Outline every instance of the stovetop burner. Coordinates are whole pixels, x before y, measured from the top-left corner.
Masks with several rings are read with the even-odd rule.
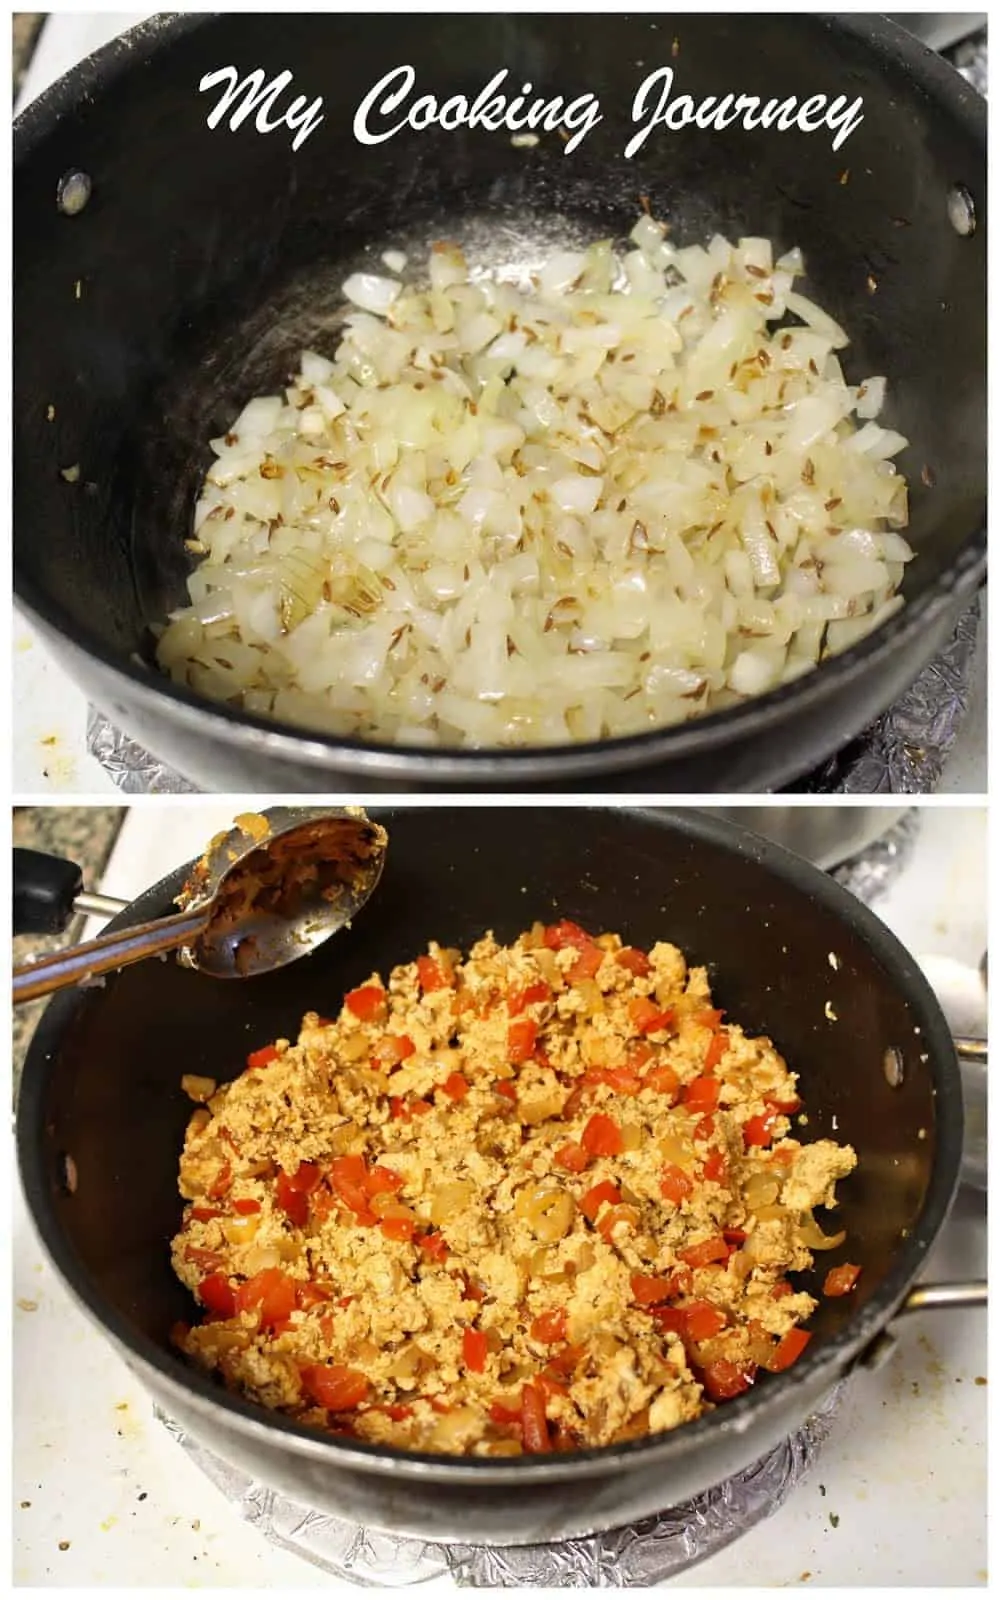
[[[464,1587],[648,1587],[676,1576],[713,1555],[774,1513],[812,1468],[836,1416],[844,1385],[839,1385],[800,1429],[745,1471],[683,1505],[633,1525],[556,1544],[498,1548],[459,1544],[438,1545],[361,1527],[306,1508],[265,1487],[221,1459],[158,1410],[157,1417],[195,1463],[232,1504],[244,1521],[273,1542],[338,1578],[363,1587],[391,1588],[418,1585],[447,1575]]]

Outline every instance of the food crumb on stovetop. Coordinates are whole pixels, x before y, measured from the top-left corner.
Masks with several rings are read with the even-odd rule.
[[[68,1551],[72,1545],[69,1540],[64,1540],[58,1542],[58,1549],[62,1552]]]
[[[829,1516],[829,1520],[831,1527],[835,1529],[838,1528],[840,1522],[840,1518],[839,1514],[830,1511]]]

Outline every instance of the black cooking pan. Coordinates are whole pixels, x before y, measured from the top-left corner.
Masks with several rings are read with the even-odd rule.
[[[474,808],[388,811],[389,857],[379,890],[353,928],[307,959],[269,977],[228,984],[158,961],[124,971],[103,989],[56,999],[44,1016],[25,1065],[17,1122],[20,1170],[34,1223],[66,1284],[169,1413],[212,1448],[301,1502],[365,1524],[435,1539],[506,1543],[542,1542],[614,1526],[673,1505],[753,1462],[797,1426],[837,1380],[879,1348],[883,1330],[908,1297],[953,1198],[962,1146],[961,1090],[949,1030],[915,962],[869,911],[815,868],[730,824],[692,813]],[[666,937],[709,966],[718,1003],[749,1030],[767,1030],[801,1076],[811,1138],[832,1135],[858,1149],[859,1170],[840,1187],[847,1242],[817,1269],[848,1258],[864,1268],[850,1300],[822,1301],[809,1350],[794,1368],[692,1425],[634,1443],[544,1459],[460,1459],[406,1454],[319,1435],[226,1394],[171,1349],[167,1330],[195,1309],[171,1271],[168,1246],[181,1218],[176,1165],[191,1107],[179,1084],[184,1071],[227,1080],[242,1071],[248,1050],[295,1030],[305,1009],[336,1007],[344,990],[438,940],[465,947],[488,927],[507,940],[535,919],[559,915],[644,945]],[[185,876],[182,869],[143,895],[114,925],[166,913]]]
[[[110,718],[203,787],[251,792],[518,787],[684,791],[759,790],[792,780],[841,746],[896,697],[940,646],[983,575],[985,555],[985,105],[956,72],[903,30],[875,16],[666,14],[651,16],[276,15],[158,18],[88,59],[25,111],[15,132],[15,590],[62,663]],[[913,441],[899,461],[913,484],[908,606],[874,635],[811,675],[764,698],[675,729],[602,744],[520,752],[416,751],[308,734],[211,705],[154,674],[149,626],[182,600],[188,559],[183,545],[210,438],[226,428],[248,397],[281,388],[305,342],[332,349],[344,275],[395,246],[422,261],[433,238],[457,237],[478,261],[523,257],[547,242],[628,232],[643,195],[683,240],[753,233],[805,250],[811,292],[850,330],[849,377],[891,376],[887,421]],[[546,96],[597,93],[604,118],[569,156],[555,134],[532,149],[514,148],[507,133],[429,130],[364,148],[351,131],[358,102],[391,68],[407,62],[416,69],[417,91],[475,96],[502,66]],[[677,94],[862,97],[864,121],[836,151],[829,133],[658,131],[632,161],[624,158],[636,88],[658,64],[675,67]],[[292,94],[324,98],[324,121],[295,152],[290,132],[206,126],[216,96],[197,92],[202,76],[228,66],[293,74]],[[60,180],[75,170],[92,180],[90,203],[70,218],[56,206]]]

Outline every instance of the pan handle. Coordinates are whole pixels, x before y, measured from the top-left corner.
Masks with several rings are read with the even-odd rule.
[[[988,1167],[987,1148],[987,1071],[988,1051],[987,1040],[980,1038],[956,1036],[954,1041],[960,1069],[965,1116],[965,1127],[961,1174],[964,1183],[974,1188],[985,1191],[987,1187]]]
[[[918,1311],[960,1309],[986,1305],[988,1298],[987,1280],[968,1280],[946,1283],[917,1285],[911,1290],[897,1311],[896,1316]]]
[[[99,916],[106,919],[125,909],[127,902],[82,890],[83,875],[80,867],[70,860],[34,850],[15,848],[13,852],[13,887],[12,934],[55,934],[64,932],[75,913]]]
[[[929,1310],[954,1310],[987,1305],[987,1282],[983,1280],[967,1280],[948,1283],[919,1284],[913,1287],[895,1313],[890,1325],[878,1333],[852,1365],[853,1369],[876,1371],[892,1358],[897,1348],[897,1341],[894,1332],[896,1320],[913,1312]]]

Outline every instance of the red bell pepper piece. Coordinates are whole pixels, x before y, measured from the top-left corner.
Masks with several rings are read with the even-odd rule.
[[[792,1329],[778,1341],[767,1365],[767,1370],[774,1373],[786,1370],[800,1358],[811,1338],[811,1333],[803,1329],[797,1327]]]
[[[586,1170],[590,1159],[588,1152],[578,1143],[570,1141],[560,1147],[556,1151],[553,1158],[556,1165],[568,1171],[579,1174]]]
[[[756,1378],[756,1366],[751,1362],[735,1362],[725,1359],[719,1359],[708,1364],[701,1372],[701,1379],[705,1389],[711,1399],[718,1401],[728,1400],[736,1397],[751,1387]]]
[[[535,1384],[525,1383],[522,1389],[522,1401],[521,1414],[523,1445],[528,1454],[548,1453],[551,1449],[546,1413],[546,1399],[543,1390]]]
[[[307,1394],[318,1405],[334,1412],[355,1410],[366,1398],[370,1387],[368,1379],[363,1373],[341,1365],[328,1366],[319,1364],[300,1367],[300,1377]]]
[[[507,1055],[511,1064],[520,1065],[530,1059],[535,1048],[539,1030],[538,1023],[531,1017],[520,1017],[509,1026],[507,1037]]]
[[[485,1369],[489,1346],[485,1333],[467,1326],[463,1331],[463,1359],[466,1366],[471,1372],[482,1373]]]
[[[589,1120],[584,1129],[581,1141],[584,1149],[594,1156],[606,1155],[613,1156],[620,1154],[624,1148],[621,1131],[616,1123],[609,1117],[601,1113],[595,1113]]]
[[[587,1192],[579,1202],[579,1208],[591,1223],[595,1221],[600,1211],[602,1204],[607,1203],[617,1205],[621,1200],[621,1190],[613,1183],[606,1180],[599,1183]]]
[[[242,1283],[236,1291],[236,1305],[239,1312],[257,1312],[263,1328],[273,1328],[275,1324],[285,1321],[296,1307],[296,1281],[277,1269],[268,1267]]]
[[[373,1021],[384,1012],[387,1002],[387,997],[383,988],[373,985],[365,985],[350,991],[345,997],[345,1006],[355,1017],[362,1021]]]
[[[247,1069],[253,1069],[263,1068],[278,1058],[279,1053],[274,1045],[267,1045],[247,1055]]]
[[[547,948],[558,950],[571,947],[579,951],[592,945],[594,941],[579,925],[571,921],[565,919],[544,929],[543,942]]]
[[[731,1252],[724,1238],[720,1235],[699,1242],[679,1252],[679,1259],[693,1268],[699,1268],[719,1262],[727,1261]]]
[[[682,1093],[682,1102],[691,1113],[704,1114],[714,1112],[718,1107],[720,1085],[716,1078],[703,1074],[686,1085]]]
[[[695,1301],[684,1307],[685,1319],[685,1330],[688,1338],[694,1343],[700,1343],[714,1337],[725,1328],[727,1321],[725,1313],[709,1302]]]
[[[850,1263],[845,1263],[829,1270],[824,1281],[823,1294],[827,1297],[843,1297],[852,1291],[860,1275],[861,1267]]]
[[[530,1329],[530,1337],[540,1342],[550,1344],[566,1342],[567,1334],[567,1313],[564,1308],[541,1313],[532,1323]]]
[[[519,1016],[527,1006],[548,1001],[553,994],[548,982],[540,981],[508,996],[507,1002],[509,1014],[513,1016]]]
[[[647,997],[637,997],[629,1001],[628,1012],[630,1020],[635,1030],[645,1035],[664,1030],[670,1026],[674,1019],[673,1009],[663,1009]]]
[[[692,1180],[678,1165],[672,1163],[665,1166],[662,1171],[660,1181],[660,1190],[663,1197],[677,1206],[691,1194],[694,1186]]]
[[[235,1293],[227,1277],[221,1272],[215,1272],[205,1277],[198,1285],[198,1295],[207,1310],[213,1315],[224,1318],[230,1318],[236,1315],[236,1298]]]
[[[615,957],[616,963],[639,977],[647,977],[652,969],[648,956],[638,948],[625,946],[621,949]]]
[[[423,993],[431,993],[451,986],[450,976],[441,964],[429,956],[419,956],[416,962],[418,973],[418,980]]]
[[[745,1148],[765,1148],[772,1142],[776,1125],[781,1113],[772,1107],[766,1111],[750,1118],[743,1124],[743,1138]]]

